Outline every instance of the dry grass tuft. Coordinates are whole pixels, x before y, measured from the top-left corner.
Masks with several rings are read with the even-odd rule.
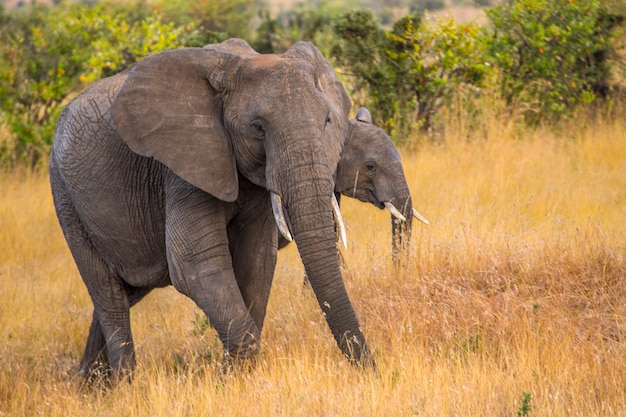
[[[302,288],[302,268],[294,246],[281,252],[263,336],[263,350],[256,369],[224,377],[219,375],[220,345],[192,302],[170,288],[154,292],[133,309],[132,317],[139,367],[133,383],[106,392],[82,387],[76,373],[91,315],[91,304],[56,223],[46,175],[7,173],[0,180],[0,379],[0,415],[189,416],[197,415],[384,416],[500,416],[525,415],[524,394],[532,416],[615,416],[626,413],[626,234],[624,226],[626,203],[626,123],[579,122],[557,134],[549,130],[521,133],[512,125],[495,121],[479,132],[469,134],[456,126],[441,144],[425,144],[413,152],[402,153],[416,208],[431,221],[430,227],[415,223],[411,254],[402,268],[394,268],[389,259],[390,237],[388,214],[345,198],[342,202],[350,239],[350,250],[344,251],[346,283],[380,368],[378,375],[352,369],[340,355],[309,289]]]

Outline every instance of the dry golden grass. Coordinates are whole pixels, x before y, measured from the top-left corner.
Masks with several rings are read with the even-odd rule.
[[[281,252],[264,332],[261,358],[255,370],[219,377],[220,346],[212,329],[205,329],[198,308],[171,288],[155,291],[131,311],[139,365],[133,382],[108,391],[82,388],[76,374],[91,316],[91,304],[56,223],[46,175],[6,173],[0,183],[0,416],[205,416],[509,416],[524,415],[523,393],[530,393],[531,416],[625,416],[626,412],[626,123],[579,123],[559,134],[541,131],[521,135],[506,123],[495,123],[465,141],[450,133],[442,145],[429,144],[402,155],[416,207],[431,221],[430,227],[415,223],[412,253],[403,268],[394,269],[389,260],[390,235],[388,214],[347,199],[342,201],[350,239],[350,250],[344,251],[346,284],[380,368],[378,375],[351,368],[339,353],[310,291],[302,288],[302,268],[294,247]]]

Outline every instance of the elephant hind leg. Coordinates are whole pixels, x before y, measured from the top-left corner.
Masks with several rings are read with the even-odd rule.
[[[109,379],[111,376],[111,369],[108,356],[106,350],[106,341],[98,320],[95,310],[90,328],[84,353],[80,363],[79,371],[79,375],[91,383],[104,379]]]
[[[56,213],[67,243],[94,305],[94,319],[90,331],[84,357],[81,362],[81,372],[97,368],[97,362],[105,364],[107,358],[114,375],[121,375],[133,370],[135,362],[134,351],[130,327],[129,302],[124,283],[110,268],[92,243],[73,204],[69,193],[52,156],[50,168],[50,179]],[[106,343],[106,356],[102,347]]]
[[[105,379],[110,379],[112,376],[112,370],[106,348],[106,340],[98,319],[96,312],[94,311],[85,349],[79,368],[79,375],[85,379],[90,383]],[[127,294],[129,301],[131,307],[141,300],[142,298],[150,292],[152,288],[143,288],[129,287]]]

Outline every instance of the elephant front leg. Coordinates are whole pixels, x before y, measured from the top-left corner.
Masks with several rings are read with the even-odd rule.
[[[177,290],[191,298],[206,315],[210,323],[218,333],[224,348],[225,362],[244,360],[257,354],[259,349],[259,343],[260,331],[249,313],[235,278],[230,259],[227,242],[212,248],[207,248],[191,255],[181,256],[175,248],[168,248],[168,260],[170,264],[172,283]]]
[[[262,330],[275,269],[277,256],[278,234],[268,198],[261,201],[268,204],[260,204],[242,212],[230,223],[228,230],[228,234],[234,272],[245,303],[257,327]],[[268,197],[265,191],[264,196]]]
[[[224,203],[197,189],[188,188],[169,194],[166,211],[166,247],[171,280],[176,289],[191,298],[206,315],[211,325],[216,329],[223,344],[225,363],[242,360],[255,356],[259,350],[259,329],[249,313],[236,280],[227,238]]]

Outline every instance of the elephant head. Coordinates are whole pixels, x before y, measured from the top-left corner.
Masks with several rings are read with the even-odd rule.
[[[398,151],[384,131],[379,127],[373,124],[369,111],[362,106],[358,111],[355,120],[350,122],[350,131],[345,143],[337,170],[335,190],[344,195],[355,198],[361,201],[370,203],[381,209],[385,208],[390,211],[392,224],[392,253],[395,260],[402,249],[407,248],[411,235],[412,218],[415,217],[428,225],[428,221],[414,209]]]
[[[274,196],[275,210],[296,242],[308,277],[331,330],[340,348],[351,361],[368,364],[373,362],[342,280],[336,248],[335,227],[332,204],[335,172],[344,142],[350,131],[348,116],[350,100],[331,66],[314,46],[308,43],[298,43],[281,55],[263,55],[257,53],[241,40],[230,40],[217,45],[168,51],[145,58],[131,69],[111,106],[112,121],[120,137],[135,153],[158,160],[186,182],[225,202],[234,202],[239,196],[239,175],[254,184],[267,189]]]

